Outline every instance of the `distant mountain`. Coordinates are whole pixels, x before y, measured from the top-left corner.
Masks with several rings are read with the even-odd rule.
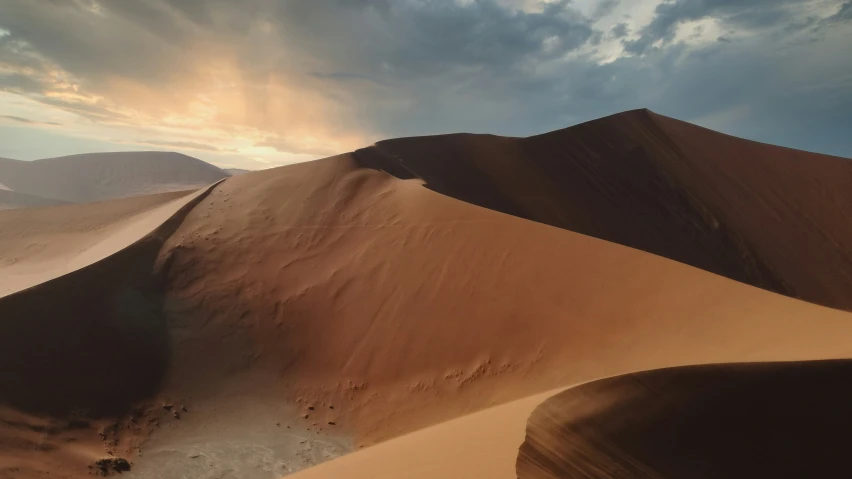
[[[228,172],[200,160],[183,154],[167,152],[117,152],[73,155],[32,161],[0,159],[0,182],[8,189],[20,193],[64,202],[81,203],[117,198],[199,188],[230,176]]]
[[[232,176],[236,176],[251,172],[253,170],[243,169],[233,168],[229,168],[224,170]]]

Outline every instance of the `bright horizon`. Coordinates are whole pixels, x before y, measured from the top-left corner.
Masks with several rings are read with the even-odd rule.
[[[852,60],[847,52],[852,36],[852,2],[839,0],[702,2],[694,0],[611,0],[541,1],[529,0],[363,1],[321,0],[308,3],[259,0],[237,3],[208,0],[125,2],[115,0],[50,2],[7,0],[0,7],[0,157],[28,160],[90,152],[154,150],[177,151],[226,168],[260,169],[342,153],[388,138],[459,132],[524,136],[554,130],[629,109],[643,108],[748,139],[841,156],[852,157]]]

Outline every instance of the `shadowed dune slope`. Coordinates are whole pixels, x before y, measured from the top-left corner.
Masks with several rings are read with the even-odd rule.
[[[161,355],[168,342],[165,324],[159,314],[163,293],[152,270],[154,262],[161,246],[191,209],[210,189],[193,193],[171,194],[105,203],[34,210],[38,217],[30,230],[20,229],[11,238],[41,238],[49,230],[98,237],[99,243],[89,239],[89,261],[67,271],[59,267],[44,270],[37,283],[0,298],[0,361],[4,366],[0,372],[0,401],[23,410],[60,414],[76,409],[98,414],[115,412],[128,406],[133,401],[119,397],[134,396],[141,383],[150,392],[158,383],[134,368],[149,362],[148,357]],[[160,207],[142,211],[143,218],[120,227],[88,229],[83,222],[89,219],[93,224],[104,221],[108,227],[113,214],[139,215],[139,211],[128,210],[127,202],[137,207],[147,202]],[[54,251],[43,251],[42,262],[62,263],[81,245],[62,241],[63,251],[53,242]],[[4,251],[19,246],[8,240]],[[167,363],[161,359],[157,361],[161,373]],[[105,241],[111,235],[117,236],[116,241]],[[151,333],[158,337],[149,341]]]
[[[4,238],[5,247],[15,251],[14,238],[32,245],[26,238],[44,241],[51,230],[57,235],[39,259],[44,265],[61,263],[82,246],[93,260],[67,272],[64,267],[46,267],[35,284],[0,298],[0,414],[0,478],[58,477],[77,478],[91,475],[87,467],[116,449],[121,441],[129,441],[148,425],[131,421],[119,428],[117,421],[144,400],[157,392],[170,361],[170,344],[162,284],[152,267],[162,244],[186,214],[209,190],[101,203],[35,210],[2,212],[0,232],[7,233],[9,225],[29,225]],[[1,270],[5,281],[10,272]],[[58,240],[69,233],[66,243]],[[122,223],[121,216],[130,217]]]
[[[827,361],[820,362],[718,365],[687,367],[644,372],[601,380],[570,389],[549,399],[537,408],[528,421],[526,441],[521,446],[517,464],[517,478],[524,479],[579,478],[585,479],[642,478],[752,478],[756,477],[797,478],[807,477],[840,478],[848,475],[846,453],[852,444],[849,432],[852,422],[848,407],[852,400],[852,361]]]
[[[852,194],[847,186],[852,180],[852,163],[845,159],[762,144],[725,135],[639,109],[553,132],[524,139],[462,134],[389,140],[354,153],[361,165],[381,169],[401,178],[422,178],[430,189],[474,204],[637,248],[773,291],[837,308],[852,309],[852,233]]]
[[[159,152],[117,152],[74,155],[33,161],[21,161],[0,159],[0,181],[10,189],[17,192],[74,203],[83,203],[109,199],[201,188],[231,175],[226,172],[205,162],[179,153]]]

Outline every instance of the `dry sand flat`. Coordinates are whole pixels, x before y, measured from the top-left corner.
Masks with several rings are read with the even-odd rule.
[[[15,192],[74,203],[80,203],[201,188],[231,175],[227,172],[202,161],[182,154],[165,152],[115,152],[74,155],[33,161],[19,161],[0,158],[0,181]]]
[[[641,249],[776,292],[843,309],[852,309],[852,220],[852,194],[847,186],[852,182],[852,163],[847,159],[777,147],[728,136],[639,109],[530,138],[505,138],[488,135],[449,135],[389,140],[355,152],[362,165],[381,168],[401,178],[422,178],[431,189],[471,203]]]
[[[135,461],[131,477],[161,477],[172,469],[190,477],[275,477],[332,457],[359,445],[369,445],[456,418],[455,429],[439,426],[382,444],[305,473],[324,477],[417,477],[397,459],[431,451],[446,451],[453,438],[475,441],[480,427],[494,440],[474,455],[430,456],[438,468],[457,464],[460,477],[475,477],[476,467],[496,467],[512,476],[527,417],[546,397],[541,392],[639,370],[721,362],[786,361],[852,357],[852,322],[848,313],[787,298],[648,253],[470,204],[374,169],[362,169],[362,156],[347,155],[230,178],[171,214],[144,221],[154,232],[70,273],[0,299],[0,448],[0,477],[37,477],[41,472],[84,478],[87,466],[107,450]],[[47,225],[24,230],[9,243],[20,250],[33,238],[65,234],[55,217]],[[62,207],[69,218],[84,218],[113,207],[120,218],[119,202]],[[48,249],[37,262],[56,263],[76,250]],[[125,229],[109,227],[110,235],[80,233],[79,238],[107,239]]]

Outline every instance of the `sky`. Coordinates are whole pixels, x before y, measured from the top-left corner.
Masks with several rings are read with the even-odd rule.
[[[223,167],[260,169],[334,155],[394,137],[463,132],[526,136],[558,129],[625,110],[643,108],[745,138],[852,158],[852,0],[97,0],[1,0],[0,5],[0,157],[28,160],[87,152],[147,150],[179,151]]]

